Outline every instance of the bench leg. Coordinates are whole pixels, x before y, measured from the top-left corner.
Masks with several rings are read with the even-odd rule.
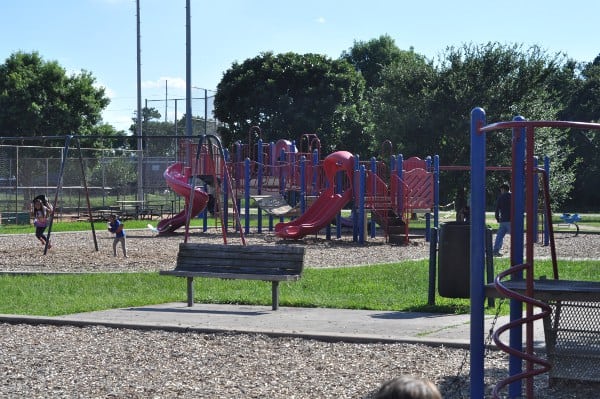
[[[278,310],[279,294],[279,281],[272,281],[272,310]]]
[[[188,307],[192,307],[194,302],[194,296],[193,281],[193,277],[187,277],[187,299]]]

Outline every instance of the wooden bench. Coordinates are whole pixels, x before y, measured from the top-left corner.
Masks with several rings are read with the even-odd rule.
[[[279,281],[296,281],[300,279],[303,270],[304,248],[298,246],[222,245],[194,243],[180,243],[176,266],[174,270],[160,270],[160,274],[187,278],[187,298],[188,306],[193,306],[194,297],[193,280],[196,277],[271,281],[272,285],[272,309],[277,311],[279,303]]]

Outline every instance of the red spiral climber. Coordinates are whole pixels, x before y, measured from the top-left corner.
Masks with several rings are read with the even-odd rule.
[[[523,318],[511,321],[511,322],[498,328],[493,335],[493,339],[496,346],[508,354],[513,355],[526,361],[527,366],[525,371],[521,373],[513,375],[497,383],[493,390],[493,398],[499,398],[499,391],[506,386],[518,380],[527,379],[528,383],[532,383],[532,378],[537,375],[547,372],[551,369],[551,364],[547,361],[534,355],[531,340],[527,339],[526,351],[520,351],[507,345],[501,341],[500,336],[505,332],[515,328],[522,328],[523,325],[527,325],[527,328],[532,330],[534,321],[542,319],[551,313],[551,309],[549,305],[532,297],[521,294],[508,288],[502,283],[502,279],[508,276],[525,270],[528,274],[528,280],[531,280],[531,284],[527,284],[527,291],[531,292],[533,288],[533,282],[531,276],[532,265],[526,263],[524,264],[516,265],[498,274],[495,279],[495,287],[502,295],[508,298],[517,300],[526,304],[527,310],[527,316]],[[541,312],[534,314],[532,310],[534,306],[540,308]],[[536,365],[541,366],[536,369]]]

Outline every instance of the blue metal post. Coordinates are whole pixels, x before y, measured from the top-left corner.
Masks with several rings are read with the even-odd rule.
[[[470,128],[471,142],[471,190],[472,196],[470,238],[470,283],[471,305],[470,346],[470,398],[484,398],[484,284],[485,244],[485,185],[486,133],[479,130],[486,124],[485,111],[480,108],[474,108],[471,113],[471,124]]]
[[[544,246],[548,246],[549,245],[550,237],[549,230],[550,228],[549,223],[552,223],[552,220],[548,218],[545,218],[544,231]],[[550,158],[547,156],[545,156],[544,161],[544,168],[546,175],[549,180],[550,177]]]
[[[286,181],[286,175],[285,175],[283,167],[284,163],[290,161],[286,159],[284,148],[280,152],[280,159],[279,166],[280,164],[279,173],[279,190],[281,195],[285,197],[285,190],[287,182]],[[285,217],[281,216],[280,215],[279,222],[283,222]]]
[[[364,209],[360,207],[360,203],[359,199],[361,194],[360,158],[358,154],[354,156],[353,177],[353,210],[352,214],[353,230],[353,242],[359,242],[359,220],[364,220]]]
[[[364,222],[365,213],[364,209],[365,209],[366,182],[366,171],[364,165],[360,167],[360,188],[359,203],[359,207],[362,211],[358,221],[358,241],[360,244],[364,244],[364,236],[365,234],[363,220]]]
[[[262,150],[263,146],[263,142],[261,138],[258,140],[257,159],[257,194],[260,195],[262,194],[263,177],[264,169],[264,155]],[[262,209],[259,207],[257,207],[257,227],[258,233],[262,233]]]
[[[301,214],[302,212],[303,214],[306,207],[306,157],[303,155],[300,160],[300,205]]]
[[[316,192],[318,187],[317,186],[318,168],[319,162],[318,151],[314,149],[313,154],[313,163],[312,161],[313,169],[312,190],[311,195],[315,195]]]
[[[439,155],[435,155],[434,158],[433,176],[434,192],[434,227],[439,230],[439,182],[440,168]]]
[[[336,183],[335,193],[340,193],[341,195],[342,189],[342,185],[343,173],[344,172],[340,171],[336,173],[335,178],[335,185]],[[337,213],[336,218],[336,238],[341,238],[342,229],[341,228],[342,221],[341,210]]]
[[[517,129],[515,128],[512,133],[512,160],[511,191],[512,189],[511,202],[511,265],[518,265],[523,263],[524,231],[525,193],[525,177],[523,173],[525,166],[526,128]],[[509,346],[519,351],[522,351],[522,328],[512,328],[509,334]],[[512,299],[510,302],[510,321],[522,319],[522,302]],[[513,376],[522,373],[522,362],[519,357],[511,355],[509,359],[509,375]],[[509,398],[516,398],[521,396],[522,384],[520,379],[509,385]],[[523,278],[522,272],[511,275],[513,280],[519,280]],[[524,121],[525,119],[519,115],[512,119],[518,121]]]

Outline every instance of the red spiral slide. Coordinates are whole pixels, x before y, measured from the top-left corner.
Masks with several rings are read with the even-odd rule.
[[[187,183],[188,179],[183,172],[184,165],[181,163],[175,163],[167,168],[163,175],[169,187],[176,193],[185,198],[185,208],[179,213],[173,217],[161,220],[157,226],[158,234],[172,233],[177,229],[185,225],[186,221],[186,213],[189,205],[189,201],[192,191],[191,185]],[[194,196],[190,218],[194,217],[204,210],[208,202],[208,194],[197,186],[194,191]]]

